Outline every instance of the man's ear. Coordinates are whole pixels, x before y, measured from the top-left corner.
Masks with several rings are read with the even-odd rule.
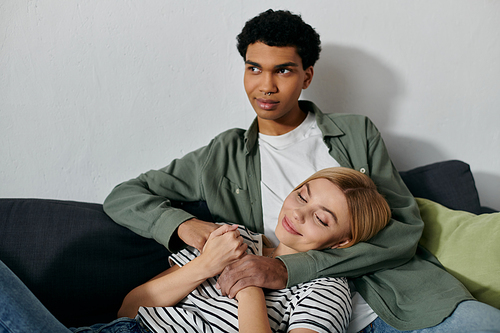
[[[351,239],[347,239],[345,240],[344,240],[332,246],[331,245],[331,249],[333,249],[337,248],[342,247],[350,243],[351,241]]]
[[[313,76],[314,76],[314,70],[313,66],[309,66],[309,67],[305,69],[305,76],[302,89],[307,89],[310,84],[311,84]]]

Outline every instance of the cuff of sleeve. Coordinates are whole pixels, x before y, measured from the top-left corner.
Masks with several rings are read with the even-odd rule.
[[[185,245],[179,238],[176,231],[180,224],[192,218],[195,218],[195,216],[184,211],[180,209],[174,209],[167,212],[163,213],[156,223],[154,233],[154,239],[161,244],[162,244],[172,253],[178,252]]]
[[[313,258],[309,256],[305,251],[300,253],[276,257],[284,263],[287,269],[288,274],[287,289],[300,283],[306,282],[316,278],[316,266]]]

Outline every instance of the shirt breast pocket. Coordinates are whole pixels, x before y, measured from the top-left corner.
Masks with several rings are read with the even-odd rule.
[[[226,177],[223,177],[220,183],[218,197],[216,201],[219,202],[220,208],[223,212],[221,217],[224,222],[230,222],[244,224],[250,220],[251,216],[251,203],[248,189],[245,189],[240,185],[232,181]]]

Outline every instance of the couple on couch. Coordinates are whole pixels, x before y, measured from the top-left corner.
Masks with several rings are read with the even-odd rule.
[[[423,332],[456,331],[493,331],[500,326],[500,311],[475,300],[461,283],[446,272],[433,256],[417,245],[423,228],[417,204],[394,168],[379,132],[368,118],[355,115],[324,114],[312,103],[299,100],[300,93],[310,85],[314,74],[314,64],[320,57],[320,36],[298,16],[286,11],[269,10],[248,21],[238,37],[238,49],[245,62],[244,84],[249,100],[258,117],[247,131],[236,129],[227,131],[214,138],[207,146],[186,155],[162,169],[150,171],[117,186],[104,202],[104,209],[111,218],[141,235],[155,239],[173,252],[177,252],[186,244],[201,251],[212,244],[227,246],[234,241],[239,244],[234,256],[221,263],[227,263],[216,283],[220,294],[232,299],[246,296],[262,305],[262,289],[279,291],[290,290],[309,282],[324,278],[338,284],[325,289],[340,291],[348,277],[352,306],[347,332],[396,332],[402,330],[414,330]],[[385,227],[372,238],[346,248],[356,227],[351,226],[347,238],[325,247],[304,246],[292,253],[278,251],[283,240],[279,233],[303,238],[305,233],[290,223],[275,218],[294,187],[316,171],[334,167],[353,169],[369,176],[391,207],[392,217]],[[171,207],[168,200],[189,201],[206,201],[214,220],[244,225],[247,229],[236,230],[200,220],[184,211]],[[249,231],[263,233],[276,249],[276,253],[256,252],[264,255],[243,255],[242,249],[249,246],[239,237],[247,236],[251,244],[256,242]],[[339,331],[347,330],[341,319],[348,315],[350,306],[345,300],[345,292],[339,292],[336,304],[341,304],[336,315]],[[323,227],[335,225],[337,232],[341,216],[327,203],[322,203],[320,211],[333,219]],[[310,185],[300,187],[295,198],[304,204],[311,204]],[[16,303],[15,299],[6,301],[1,319],[5,327],[14,321],[8,311],[9,304]],[[123,324],[139,325],[136,329],[149,331],[144,321],[118,320]],[[293,326],[294,332],[322,331],[317,326]],[[338,210],[350,215],[352,210],[366,208],[366,201],[354,200],[363,204]],[[323,217],[314,213],[317,223],[324,223]],[[187,262],[176,261],[174,255],[173,262],[187,268]],[[302,322],[311,323],[319,320],[306,317]],[[334,312],[330,300],[324,307]],[[33,315],[30,320],[36,325],[38,316]],[[158,314],[154,311],[149,317],[159,319]],[[224,237],[233,238],[231,242],[226,242]],[[371,216],[369,211],[362,216]],[[321,312],[315,316],[324,317]]]

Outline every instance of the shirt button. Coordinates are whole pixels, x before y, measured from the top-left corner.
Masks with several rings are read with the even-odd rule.
[[[236,189],[235,193],[236,191],[236,194],[239,194],[240,190],[238,189]]]
[[[365,168],[361,168],[359,171],[364,174],[366,173],[366,169]]]

